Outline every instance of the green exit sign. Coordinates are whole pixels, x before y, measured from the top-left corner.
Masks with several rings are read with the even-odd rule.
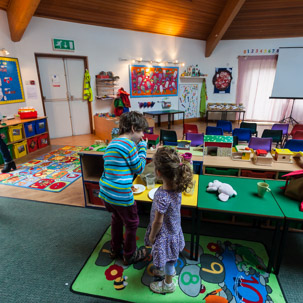
[[[53,48],[54,50],[69,51],[74,51],[75,49],[75,45],[73,40],[57,39],[52,39],[53,44]]]

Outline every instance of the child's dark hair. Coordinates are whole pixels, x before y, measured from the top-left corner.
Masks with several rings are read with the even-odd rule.
[[[137,131],[145,131],[148,127],[148,125],[147,121],[144,116],[140,113],[136,111],[131,111],[126,113],[125,113],[120,116],[119,127],[119,135],[132,132],[132,130]]]
[[[182,157],[178,155],[178,153],[173,149],[169,147],[163,147],[159,148],[153,158],[155,169],[159,171],[161,175],[170,185],[174,190],[178,192],[182,192],[189,188],[193,188],[193,174],[192,169],[188,164],[184,162]]]

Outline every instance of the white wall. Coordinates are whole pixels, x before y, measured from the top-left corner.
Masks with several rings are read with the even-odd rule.
[[[6,11],[0,11],[0,48],[4,47],[10,51],[10,57],[18,57],[21,70],[23,85],[29,80],[35,80],[38,85],[38,78],[34,53],[56,54],[65,53],[52,50],[51,38],[70,39],[75,41],[75,49],[74,55],[87,56],[92,79],[91,86],[95,87],[95,75],[102,71],[111,71],[120,77],[119,85],[129,92],[129,78],[128,63],[119,61],[119,58],[132,58],[141,57],[147,59],[153,59],[160,58],[164,60],[171,60],[178,59],[187,65],[198,64],[201,71],[208,75],[207,80],[208,102],[225,102],[234,103],[235,99],[238,68],[237,59],[238,55],[244,55],[243,50],[248,49],[277,48],[283,46],[303,46],[303,38],[248,40],[221,41],[209,58],[204,58],[205,46],[205,41],[161,35],[93,26],[33,17],[20,42],[15,43],[11,42],[7,21]],[[233,67],[233,79],[230,94],[213,94],[212,78],[216,67]],[[39,87],[38,88],[39,97],[37,100],[0,106],[0,111],[8,116],[16,113],[19,107],[32,106],[38,110],[39,115],[43,115],[43,110]],[[110,110],[110,103],[106,101],[93,100],[93,113],[100,112],[106,112]],[[139,109],[138,104],[142,98],[132,98],[131,103],[134,110]],[[173,108],[177,108],[178,97],[169,97],[173,104]],[[162,101],[161,97],[143,98],[144,100]],[[161,103],[156,103],[152,110],[161,109]],[[184,70],[181,66],[180,73]]]

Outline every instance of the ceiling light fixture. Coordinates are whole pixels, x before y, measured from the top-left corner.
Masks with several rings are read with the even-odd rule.
[[[139,58],[126,59],[128,58],[119,58],[120,61],[130,62],[131,64],[140,63],[146,63],[149,65],[155,64],[159,64],[161,66],[171,64],[176,65],[185,66],[185,63],[178,60],[168,61],[166,61],[159,59],[152,60],[148,59],[144,59],[141,57],[137,57]]]

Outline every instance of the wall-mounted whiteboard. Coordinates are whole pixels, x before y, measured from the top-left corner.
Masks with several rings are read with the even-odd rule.
[[[283,47],[279,48],[279,53],[276,71],[274,83],[272,93],[270,98],[291,99],[303,99],[303,46],[301,47]]]

